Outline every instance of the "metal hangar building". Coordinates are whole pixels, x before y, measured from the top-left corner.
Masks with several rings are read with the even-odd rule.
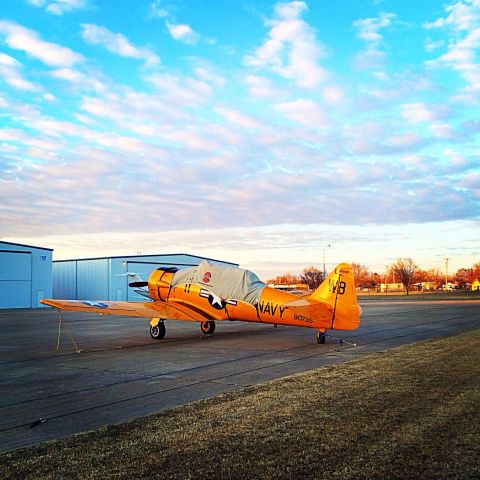
[[[63,299],[92,300],[145,301],[145,297],[138,295],[127,285],[131,281],[128,274],[137,274],[146,282],[152,271],[160,267],[175,267],[180,269],[195,266],[205,259],[219,265],[235,267],[239,264],[181,253],[179,254],[169,254],[107,257],[53,261],[53,298]]]
[[[28,308],[45,307],[38,302],[43,298],[50,298],[52,294],[52,249],[0,241],[0,308]]]

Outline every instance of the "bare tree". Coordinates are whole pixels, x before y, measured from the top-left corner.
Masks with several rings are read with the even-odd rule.
[[[287,274],[279,275],[274,278],[270,279],[265,282],[268,284],[282,285],[289,284],[293,284],[300,283],[300,280],[298,276],[290,274],[291,273],[285,273]]]
[[[411,287],[415,280],[415,274],[418,268],[418,267],[411,258],[398,258],[396,262],[391,266],[391,268],[399,278],[405,289],[407,295],[409,295],[410,286]]]
[[[324,279],[324,275],[323,272],[312,266],[304,269],[300,275],[300,279],[302,282],[307,284],[310,290],[315,290],[321,284]]]
[[[357,286],[372,282],[372,275],[368,268],[358,263],[353,262],[351,264],[354,276],[355,284],[355,286]]]
[[[470,279],[471,282],[476,281],[474,280],[479,279],[480,281],[480,261],[472,266],[472,273]]]

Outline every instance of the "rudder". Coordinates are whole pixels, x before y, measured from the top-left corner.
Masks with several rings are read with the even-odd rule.
[[[312,300],[330,304],[333,308],[332,323],[329,328],[343,330],[353,330],[359,327],[360,321],[361,308],[358,304],[355,288],[354,276],[352,267],[346,263],[340,263],[313,293],[309,298]]]

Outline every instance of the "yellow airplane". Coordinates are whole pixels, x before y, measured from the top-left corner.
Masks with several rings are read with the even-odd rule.
[[[147,282],[130,282],[131,287],[148,287],[148,293],[153,301],[145,302],[43,299],[41,303],[63,310],[150,318],[150,336],[155,339],[163,339],[166,333],[165,320],[183,320],[200,322],[201,330],[204,334],[211,335],[215,332],[216,321],[241,321],[304,327],[317,329],[317,343],[324,344],[327,330],[356,330],[360,324],[361,309],[357,302],[352,267],[345,263],[339,264],[333,271],[311,295],[304,298],[268,287],[253,272],[233,267],[227,267],[203,261],[198,266],[186,269],[160,268],[152,272]]]

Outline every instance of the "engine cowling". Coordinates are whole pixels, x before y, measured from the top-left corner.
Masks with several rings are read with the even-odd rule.
[[[148,285],[149,293],[152,299],[156,301],[167,301],[168,296],[171,286],[171,281],[177,269],[171,269],[158,269],[153,271],[150,276],[148,281]]]

